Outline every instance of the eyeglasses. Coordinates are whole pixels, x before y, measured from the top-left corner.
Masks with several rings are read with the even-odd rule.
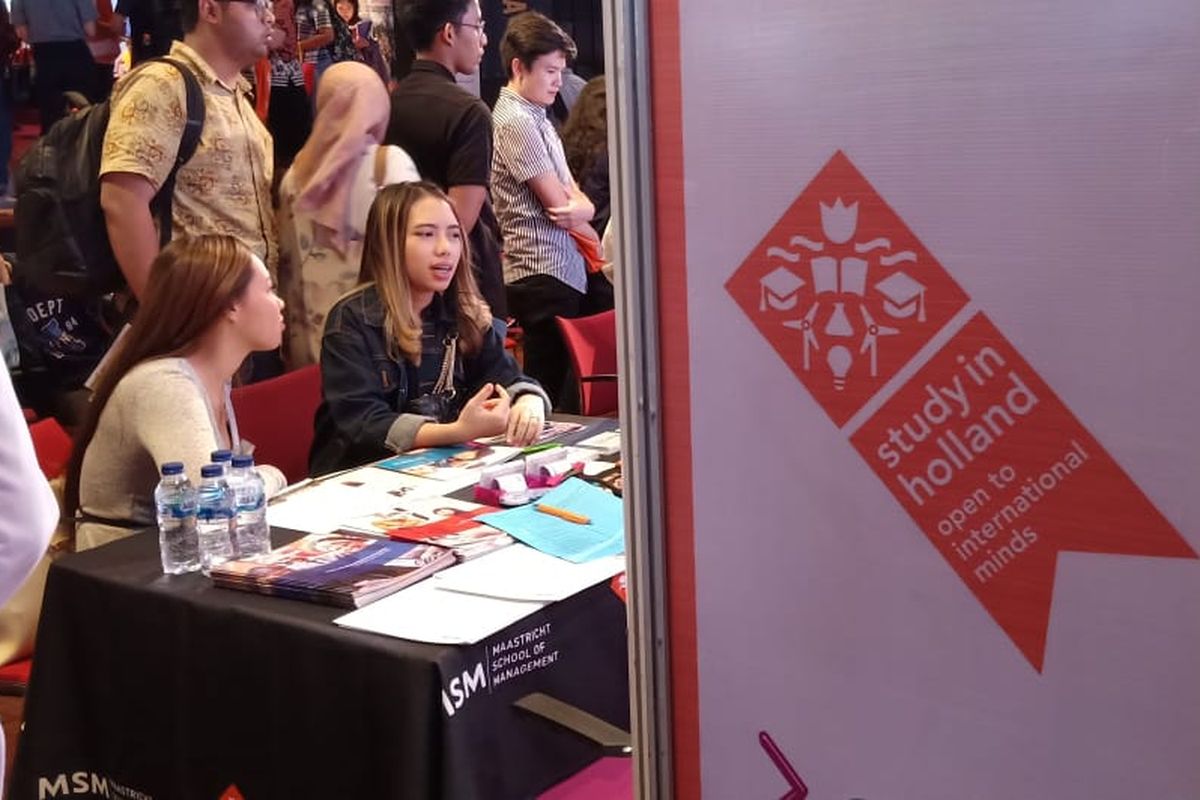
[[[474,23],[460,22],[456,23],[456,27],[468,27],[476,29],[482,35],[485,31],[486,21],[482,20],[480,22]]]
[[[222,2],[233,2],[251,5],[255,6],[257,12],[260,17],[264,17],[269,13],[273,13],[273,8],[270,0],[219,0]]]

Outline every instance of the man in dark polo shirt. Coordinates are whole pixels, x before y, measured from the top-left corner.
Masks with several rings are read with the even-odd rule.
[[[168,55],[173,41],[181,41],[183,37],[181,0],[117,0],[115,14],[128,19],[131,33],[132,63],[136,65],[148,59]]]
[[[385,142],[403,148],[413,159],[423,177],[445,188],[468,235],[481,291],[496,317],[503,319],[507,313],[499,244],[499,231],[489,194],[492,147],[492,122],[488,106],[456,83],[454,73],[473,74],[478,70],[487,41],[478,0],[403,0],[397,3],[397,28],[403,31],[417,55],[410,72],[393,91],[391,118]]]

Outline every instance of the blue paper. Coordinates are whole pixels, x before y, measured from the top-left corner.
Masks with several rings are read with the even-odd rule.
[[[480,516],[479,521],[496,528],[538,550],[575,563],[581,563],[625,552],[622,501],[607,491],[576,478],[571,478],[529,505],[504,511]],[[536,510],[535,504],[548,505],[589,517],[589,524],[578,524]]]
[[[400,472],[416,467],[447,459],[468,449],[466,446],[452,446],[450,447],[441,447],[429,448],[400,454],[376,463],[375,466]]]

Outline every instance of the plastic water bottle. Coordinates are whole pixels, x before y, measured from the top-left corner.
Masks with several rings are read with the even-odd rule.
[[[154,493],[157,515],[162,566],[165,574],[181,574],[198,570],[201,566],[197,533],[197,493],[184,472],[184,465],[179,462],[168,462],[161,465],[162,478]]]
[[[236,518],[235,548],[239,558],[269,552],[271,548],[266,512],[265,483],[254,467],[254,458],[248,455],[233,456],[230,483],[235,495],[237,511]]]
[[[233,557],[233,539],[235,508],[233,495],[226,481],[221,464],[209,464],[202,467],[202,478],[198,491],[197,514],[197,528],[202,571],[207,575],[213,566],[223,563]]]
[[[223,474],[228,482],[231,472],[233,455],[231,450],[225,449],[219,449],[211,452],[210,457],[212,463],[220,465],[223,469]]]

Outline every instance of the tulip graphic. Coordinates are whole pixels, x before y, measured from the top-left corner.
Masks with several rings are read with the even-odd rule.
[[[835,244],[843,244],[851,240],[854,236],[857,228],[858,208],[858,201],[847,207],[839,196],[831,207],[820,202],[822,227],[826,237]]]

